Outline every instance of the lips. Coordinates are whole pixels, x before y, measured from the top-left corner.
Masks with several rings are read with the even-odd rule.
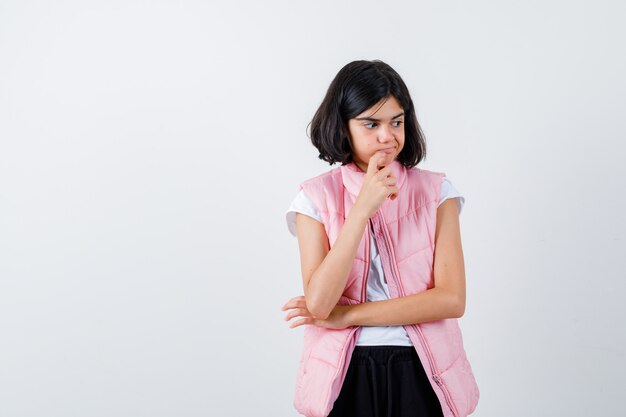
[[[392,153],[395,151],[395,147],[390,147],[388,148],[383,149],[379,150],[387,154]]]

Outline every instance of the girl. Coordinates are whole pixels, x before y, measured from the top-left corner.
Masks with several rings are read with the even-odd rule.
[[[297,410],[308,417],[371,416],[427,416],[464,417],[473,412],[478,402],[479,391],[464,350],[457,319],[463,315],[465,307],[465,275],[458,217],[465,200],[443,174],[414,167],[425,157],[425,143],[407,87],[398,74],[387,64],[377,60],[351,62],[342,68],[332,82],[311,123],[310,137],[321,158],[331,164],[340,162],[341,166],[303,182],[286,215],[289,231],[298,238],[304,294],[288,301],[281,309],[289,312],[284,320],[300,317],[290,327],[305,325],[304,344],[297,380],[294,404]]]

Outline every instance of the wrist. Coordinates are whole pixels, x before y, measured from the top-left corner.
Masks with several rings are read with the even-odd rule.
[[[365,210],[361,209],[359,205],[355,204],[349,212],[347,218],[353,218],[359,222],[363,224],[367,224],[371,216]]]
[[[354,305],[346,305],[347,309],[345,315],[345,319],[348,327],[357,326],[358,324],[358,307],[359,303]]]

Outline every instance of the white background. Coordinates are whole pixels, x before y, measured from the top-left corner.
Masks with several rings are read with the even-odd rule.
[[[0,417],[298,416],[291,403],[303,328],[290,329],[279,307],[302,291],[297,242],[287,231],[284,214],[301,181],[330,169],[307,139],[306,127],[337,70],[354,59],[381,59],[396,68],[410,88],[428,143],[428,159],[419,167],[445,172],[467,199],[461,217],[468,295],[466,314],[460,319],[466,350],[482,393],[475,417],[622,415],[626,369],[624,240],[626,108],[624,5],[618,1],[358,1],[259,1],[239,2],[177,1],[1,1],[0,6]]]

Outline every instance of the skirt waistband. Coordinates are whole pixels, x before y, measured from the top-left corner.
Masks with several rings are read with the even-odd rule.
[[[393,362],[420,361],[414,346],[378,345],[370,346],[357,345],[354,349],[351,360],[358,364],[371,364],[372,362],[388,366],[393,358]]]

